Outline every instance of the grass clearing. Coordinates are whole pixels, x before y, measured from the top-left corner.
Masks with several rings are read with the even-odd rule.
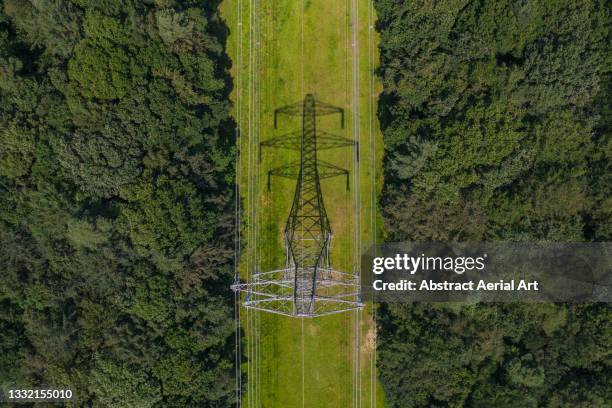
[[[273,126],[273,112],[276,107],[301,100],[307,93],[313,93],[320,100],[345,108],[345,127],[341,130],[337,117],[319,119],[318,128],[353,139],[351,122],[353,111],[353,47],[351,22],[352,0],[284,0],[258,1],[259,9],[254,16],[258,31],[250,30],[253,0],[225,0],[222,4],[222,15],[230,30],[228,52],[234,61],[233,76],[240,88],[241,128],[241,187],[244,209],[243,237],[248,238],[243,252],[242,275],[245,280],[256,254],[262,271],[284,266],[285,256],[282,235],[293,197],[295,181],[276,178],[272,180],[272,192],[266,192],[266,174],[269,169],[298,158],[298,153],[272,149],[262,151],[262,162],[257,166],[256,142],[249,147],[248,140],[265,140],[300,128],[300,120],[283,118],[276,131]],[[293,318],[243,311],[242,324],[245,329],[244,350],[251,360],[242,366],[250,385],[245,388],[244,406],[281,407],[318,407],[383,406],[382,392],[373,375],[373,350],[371,345],[373,329],[372,310],[369,304],[366,310],[312,319]],[[365,0],[357,0],[359,8],[360,142],[359,173],[354,166],[352,149],[344,148],[320,152],[322,159],[350,170],[352,191],[345,191],[345,180],[338,178],[322,181],[323,197],[334,235],[331,245],[331,263],[337,270],[354,271],[357,248],[355,200],[359,199],[360,235],[364,248],[374,240],[375,230],[371,176],[380,178],[381,170],[382,138],[375,123],[372,131],[370,103],[374,100],[369,86],[370,70],[368,44],[370,3]],[[242,37],[238,33],[238,4],[242,5]],[[243,50],[241,67],[236,65],[239,41]],[[359,198],[353,184],[355,174],[359,174]],[[255,50],[259,43],[259,63],[254,65]],[[356,368],[356,350],[360,350],[360,363]],[[235,103],[239,100],[237,85],[233,95]],[[378,44],[375,40],[372,46],[376,57]],[[356,327],[362,339],[356,344]],[[379,147],[374,158],[374,141]],[[249,231],[251,224],[260,226]]]

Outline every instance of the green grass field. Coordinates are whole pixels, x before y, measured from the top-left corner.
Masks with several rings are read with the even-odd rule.
[[[240,183],[243,202],[243,244],[242,277],[253,271],[255,257],[262,271],[283,267],[285,257],[282,233],[292,200],[295,181],[273,178],[271,192],[266,192],[266,174],[269,169],[296,159],[297,153],[280,150],[265,150],[259,165],[256,147],[258,142],[300,128],[299,119],[283,120],[276,131],[273,127],[273,112],[276,107],[301,100],[306,93],[313,93],[320,100],[346,109],[346,127],[341,130],[337,117],[321,118],[317,127],[348,138],[354,138],[351,122],[355,106],[353,95],[353,39],[351,21],[353,1],[318,0],[314,1],[280,0],[260,1],[257,10],[252,0],[225,0],[222,6],[223,17],[230,30],[228,52],[233,60],[235,114],[240,123],[241,139]],[[313,319],[290,318],[268,314],[242,311],[242,324],[245,331],[243,372],[248,384],[245,388],[244,406],[279,407],[383,407],[383,394],[375,380],[373,347],[374,331],[371,305],[366,310]],[[319,154],[322,159],[350,170],[352,187],[354,177],[359,173],[359,188],[346,192],[343,178],[322,181],[323,196],[334,235],[331,245],[331,263],[334,268],[352,272],[359,256],[358,235],[363,249],[374,240],[378,214],[374,212],[375,191],[381,187],[380,172],[382,141],[375,119],[374,95],[378,89],[371,84],[371,70],[377,63],[377,37],[370,32],[371,5],[365,0],[357,0],[358,8],[360,162],[355,169],[352,149],[346,148],[325,151]],[[360,336],[357,344],[356,328]],[[238,12],[241,5],[242,19]]]

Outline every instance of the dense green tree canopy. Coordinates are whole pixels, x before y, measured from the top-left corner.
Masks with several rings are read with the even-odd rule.
[[[107,407],[192,406],[229,407],[233,393],[233,326],[229,285],[231,277],[233,146],[229,108],[227,62],[223,46],[225,29],[216,12],[216,1],[0,0],[0,318],[0,385],[72,387],[81,405]]]
[[[411,228],[407,223],[420,224],[428,215],[413,208],[435,204],[437,212],[450,218],[450,228],[468,214],[476,214],[483,229],[471,222],[468,234],[473,238],[513,240],[530,239],[573,240],[602,239],[609,234],[610,188],[605,177],[609,169],[610,139],[605,137],[603,116],[609,108],[610,56],[610,11],[605,1],[546,1],[504,2],[444,1],[432,4],[378,0],[383,65],[381,71],[385,87],[380,112],[386,145],[385,177],[389,199],[386,208],[392,232]],[[395,196],[396,192],[418,202],[409,202]]]
[[[385,143],[385,187],[382,202],[388,240],[457,240],[550,241],[573,242],[608,240],[612,237],[610,159],[612,154],[610,133],[611,17],[610,3],[602,0],[566,1],[482,1],[464,0],[436,2],[377,0],[382,62],[380,73],[384,86],[379,112]],[[610,346],[612,338],[610,307],[604,304],[580,305],[385,305],[381,308],[379,369],[389,405],[393,407],[605,407],[612,401]]]

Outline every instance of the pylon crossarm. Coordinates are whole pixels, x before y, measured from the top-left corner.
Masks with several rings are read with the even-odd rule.
[[[355,300],[336,299],[336,298],[325,297],[315,296],[315,304],[320,308],[327,306],[332,306],[335,308],[357,307],[359,308],[365,306],[362,302]]]
[[[300,150],[301,148],[301,132],[291,132],[286,134],[269,139],[260,143],[260,147],[283,148],[281,149]]]
[[[358,310],[363,308],[363,304],[356,303],[350,306],[344,305],[340,308],[334,308],[328,307],[330,308],[321,307],[317,308],[312,317],[317,317],[335,314],[342,313],[353,310]],[[333,304],[330,306],[338,306]]]
[[[283,286],[290,285],[292,281],[291,279],[282,279],[278,280],[266,280],[257,282],[253,282],[252,285],[263,286],[268,286],[272,285]]]
[[[235,291],[250,291],[254,288],[261,287],[272,286],[272,285],[284,287],[290,287],[293,281],[291,279],[287,280],[286,278],[282,280],[275,280],[255,281],[251,282],[231,285],[231,289]]]
[[[274,298],[269,298],[249,300],[248,300],[243,303],[253,305],[258,304],[262,304],[267,303],[267,304],[276,302],[286,306],[288,306],[292,305],[293,301],[293,296],[291,295],[284,295],[282,296],[278,296]]]
[[[275,314],[286,316],[294,316],[292,304],[286,300],[278,300],[268,299],[264,301],[245,302],[244,304],[246,308],[256,310],[268,312]]]
[[[318,116],[322,116],[334,114],[340,114],[340,122],[341,128],[344,128],[344,109],[322,102],[317,100],[315,104],[315,114]]]
[[[294,179],[299,175],[300,171],[300,162],[292,162],[292,163],[274,168],[274,169],[269,170],[268,174],[274,176]]]
[[[274,128],[276,129],[278,126],[278,116],[282,114],[289,116],[302,116],[303,106],[302,102],[298,102],[293,104],[292,104],[279,108],[274,111]]]
[[[320,299],[334,300],[346,298],[356,298],[359,296],[359,292],[353,292],[349,293],[343,293],[331,294],[326,296],[320,295],[317,296],[317,299],[322,300]]]
[[[322,279],[318,279],[317,281],[317,285],[320,286],[344,286],[349,287],[358,286],[356,283],[339,281],[335,280],[327,279],[320,280]]]
[[[283,269],[279,269],[271,271],[263,272],[258,273],[254,275],[255,277],[259,276],[260,277],[266,277],[272,275],[279,274],[283,274],[280,276],[284,276],[286,273],[290,272],[289,273],[293,271],[293,269],[291,268],[285,268]]]
[[[363,303],[355,301],[350,301],[340,302],[336,300],[329,300],[321,299],[317,302],[317,306],[314,313],[321,314],[325,314],[326,311],[345,310],[361,309],[364,305]]]
[[[348,170],[324,161],[320,160],[318,162],[318,173],[320,178],[326,178],[333,177],[341,175],[348,175]]]
[[[280,108],[278,108],[274,111],[276,115],[280,114],[284,114],[290,116],[301,116],[302,114],[303,107],[303,103],[304,102],[301,101],[286,105]]]
[[[339,299],[336,298],[319,296],[318,295],[314,297],[315,302],[319,301],[320,302],[327,301],[331,301],[335,303],[350,304],[359,304],[360,302],[353,301],[349,300]]]
[[[317,99],[316,100],[315,104],[317,111],[317,115],[319,115],[319,112],[329,111],[332,113],[339,113],[343,111],[344,111],[344,109],[330,104]]]
[[[342,299],[339,297],[358,297],[359,293],[351,293],[343,296],[339,294],[337,297],[327,296],[315,296],[313,299],[315,307],[311,312],[307,312],[295,313],[293,305],[293,296],[280,296],[260,298],[253,300],[248,300],[244,302],[245,307],[251,309],[264,311],[287,316],[318,317],[347,311],[360,309],[364,307],[363,303],[358,301]]]
[[[334,177],[339,176],[346,176],[346,188],[347,192],[350,188],[349,179],[349,174],[348,170],[342,168],[329,163],[322,161],[318,161],[318,174],[320,179],[325,179]]]
[[[267,186],[268,191],[272,190],[271,189],[271,176],[276,176],[286,178],[295,179],[300,173],[300,163],[296,161],[289,164],[272,169],[268,171]]]
[[[250,288],[245,289],[245,292],[251,292],[255,290],[263,290],[269,292],[273,290],[280,289],[278,290],[286,289],[290,289],[293,287],[292,282],[284,281],[274,282],[276,281],[269,281],[263,283],[251,284]]]
[[[323,150],[335,148],[355,146],[356,145],[356,141],[326,132],[318,130],[316,139],[317,143],[317,150]]]
[[[271,292],[266,292],[250,289],[246,291],[250,296],[254,296],[259,297],[259,296],[272,299],[278,299],[280,295],[281,296],[286,294],[285,293]],[[291,289],[291,287],[289,287],[285,289]],[[257,300],[261,300],[258,297]]]
[[[316,104],[316,111],[315,111],[317,116],[322,116],[334,114],[341,114],[343,113],[343,109],[317,101]]]
[[[358,277],[355,275],[350,273],[342,272],[337,270],[326,268],[321,268],[320,271],[332,274],[335,276],[344,277],[351,279],[358,280]]]

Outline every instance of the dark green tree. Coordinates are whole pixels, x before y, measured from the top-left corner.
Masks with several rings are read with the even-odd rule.
[[[0,386],[46,386],[73,388],[80,406],[111,407],[223,407],[233,405],[233,339],[231,279],[233,220],[234,141],[230,116],[228,64],[223,45],[226,30],[217,16],[217,2],[201,1],[39,0],[35,1],[0,0]]]
[[[379,71],[384,87],[380,100],[379,116],[385,140],[385,183],[382,206],[388,240],[441,241],[555,241],[568,242],[605,241],[611,239],[610,170],[610,70],[611,3],[599,0],[571,1],[447,1],[433,2],[376,0],[382,59]],[[379,369],[390,407],[535,407],[606,406],[610,404],[610,348],[612,333],[605,320],[611,318],[609,305],[430,305],[382,305],[379,329]]]

